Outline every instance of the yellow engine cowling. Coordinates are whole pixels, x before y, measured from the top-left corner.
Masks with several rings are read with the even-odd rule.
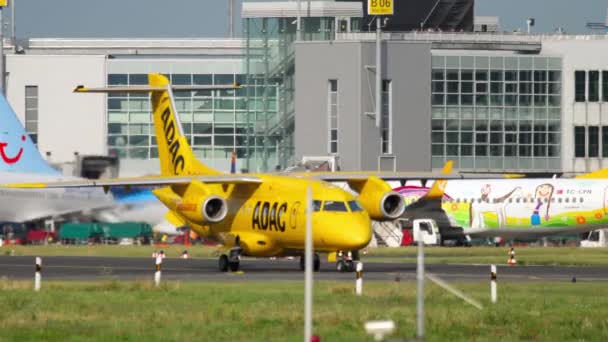
[[[389,184],[381,179],[372,176],[364,180],[353,180],[348,182],[350,187],[359,193],[358,200],[366,211],[369,213],[371,219],[378,221],[387,221],[394,220],[401,216],[405,210],[405,203],[403,197],[398,193],[392,190]]]
[[[228,212],[228,207],[226,199],[220,193],[212,191],[210,187],[198,181],[192,181],[187,185],[179,187],[167,187],[153,191],[158,198],[178,215],[191,222],[201,225],[217,223],[225,219]]]

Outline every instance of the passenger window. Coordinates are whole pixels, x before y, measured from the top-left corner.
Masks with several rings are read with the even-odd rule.
[[[576,203],[576,198],[573,198],[572,201],[574,203]]]
[[[580,199],[580,203],[581,203],[585,200],[584,199],[582,196]]]
[[[313,210],[316,212],[320,211],[321,209],[322,202],[319,200],[313,200]]]
[[[323,211],[334,212],[347,212],[347,209],[345,203],[340,201],[324,201]]]
[[[569,198],[565,198],[565,203],[569,203]]]
[[[562,203],[562,198],[559,198],[558,201],[558,203]]]
[[[358,212],[363,211],[363,209],[361,205],[355,200],[351,200],[353,201],[349,201],[348,204],[352,212]]]

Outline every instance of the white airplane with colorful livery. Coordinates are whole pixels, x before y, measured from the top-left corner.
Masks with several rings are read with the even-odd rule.
[[[307,201],[306,194],[308,187],[313,191],[313,244],[316,252],[336,253],[361,249],[369,243],[372,233],[370,220],[393,220],[401,216],[405,208],[404,198],[392,190],[386,180],[453,179],[461,179],[461,175],[424,173],[382,173],[376,172],[330,173],[256,174],[223,174],[206,166],[195,158],[179,121],[173,95],[174,91],[187,91],[233,89],[240,86],[172,86],[164,75],[149,74],[149,85],[128,87],[92,88],[78,87],[74,92],[83,93],[151,93],[154,126],[157,140],[161,170],[161,176],[101,180],[62,182],[47,182],[9,185],[13,188],[67,188],[102,187],[106,190],[113,187],[133,188],[139,186],[154,186],[153,194],[169,209],[168,220],[176,226],[187,225],[200,235],[224,244],[224,252],[219,259],[220,271],[238,270],[241,256],[267,257],[280,256],[302,256],[304,251]],[[354,195],[328,181],[346,181],[359,195]],[[320,266],[319,255],[315,254],[314,268],[318,270]],[[338,260],[337,267],[344,268],[343,260]],[[300,264],[303,268],[303,257]]]
[[[422,218],[434,219],[439,226],[442,239],[461,239],[466,236],[475,237],[535,238],[558,234],[580,233],[608,226],[608,168],[574,178],[522,179],[524,178],[461,180],[447,181],[442,191],[430,195],[429,188],[417,183],[412,183],[393,189],[403,195],[407,206],[402,217],[406,226],[415,219]]]
[[[27,191],[19,189],[9,189],[5,188],[0,190],[0,221],[19,222],[29,222],[64,216],[76,216],[85,215],[103,221],[111,221],[108,211],[116,204],[111,196],[91,189],[54,189],[50,191]],[[0,95],[0,183],[31,182],[48,182],[78,180],[78,178],[65,176],[55,169],[43,158],[14,112],[4,97]]]

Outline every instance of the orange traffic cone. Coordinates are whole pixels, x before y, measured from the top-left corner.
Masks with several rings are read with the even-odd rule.
[[[517,262],[515,258],[515,252],[513,247],[512,246],[509,252],[509,258],[507,262],[510,266],[518,265],[517,264]]]

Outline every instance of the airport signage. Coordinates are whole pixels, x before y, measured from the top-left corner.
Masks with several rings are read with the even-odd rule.
[[[368,0],[367,5],[368,11],[368,15],[394,15],[394,0]]]

